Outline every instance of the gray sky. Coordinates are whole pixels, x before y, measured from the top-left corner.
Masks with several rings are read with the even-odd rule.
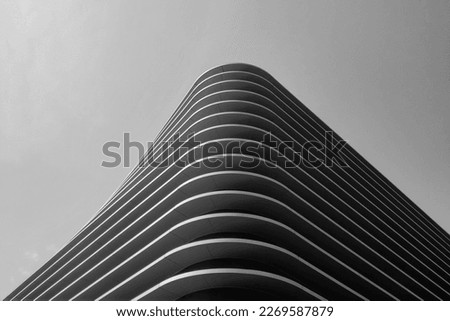
[[[0,298],[4,297],[44,263],[88,221],[128,174],[129,168],[102,168],[102,144],[112,140],[120,141],[124,132],[130,132],[132,139],[145,142],[153,139],[173,112],[196,78],[204,71],[216,65],[232,62],[247,62],[261,67],[269,72],[358,151],[446,230],[450,230],[450,19],[450,1],[235,1],[4,1],[0,2],[0,187]]]

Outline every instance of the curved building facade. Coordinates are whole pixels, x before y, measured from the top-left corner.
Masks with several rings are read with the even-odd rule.
[[[63,249],[5,299],[10,300],[332,300],[450,300],[450,236],[353,149],[342,143],[341,138],[266,72],[256,67],[243,64],[231,64],[210,69],[198,79],[160,133],[145,157],[93,219],[78,232]]]

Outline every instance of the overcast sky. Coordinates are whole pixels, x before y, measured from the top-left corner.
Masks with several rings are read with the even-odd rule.
[[[0,5],[0,194],[0,299],[8,294],[62,247],[98,210],[129,172],[129,168],[102,168],[101,161],[109,159],[102,155],[102,144],[112,140],[121,141],[124,132],[130,132],[132,139],[143,142],[152,141],[198,76],[210,67],[231,62],[244,62],[254,64],[268,71],[445,229],[450,232],[450,1],[260,1],[43,1],[1,0]]]

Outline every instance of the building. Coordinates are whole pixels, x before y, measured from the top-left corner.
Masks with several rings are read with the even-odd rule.
[[[93,219],[55,256],[5,299],[10,300],[204,300],[433,300],[450,300],[450,236],[352,148],[342,143],[342,139],[266,72],[256,67],[243,64],[230,64],[209,70],[198,79],[160,133],[147,156]]]

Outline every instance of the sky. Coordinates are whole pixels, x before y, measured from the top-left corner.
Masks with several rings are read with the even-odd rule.
[[[148,142],[153,140],[199,75],[213,66],[234,62],[250,63],[265,69],[332,128],[441,226],[450,232],[450,18],[450,1],[317,1],[230,1],[103,1],[48,1],[0,0],[0,238],[0,298],[4,297],[47,261],[91,218],[116,189],[131,170],[123,167],[107,168],[101,166],[102,161],[111,160],[102,154],[102,145],[109,141],[121,142],[124,132],[129,132],[133,141]]]

